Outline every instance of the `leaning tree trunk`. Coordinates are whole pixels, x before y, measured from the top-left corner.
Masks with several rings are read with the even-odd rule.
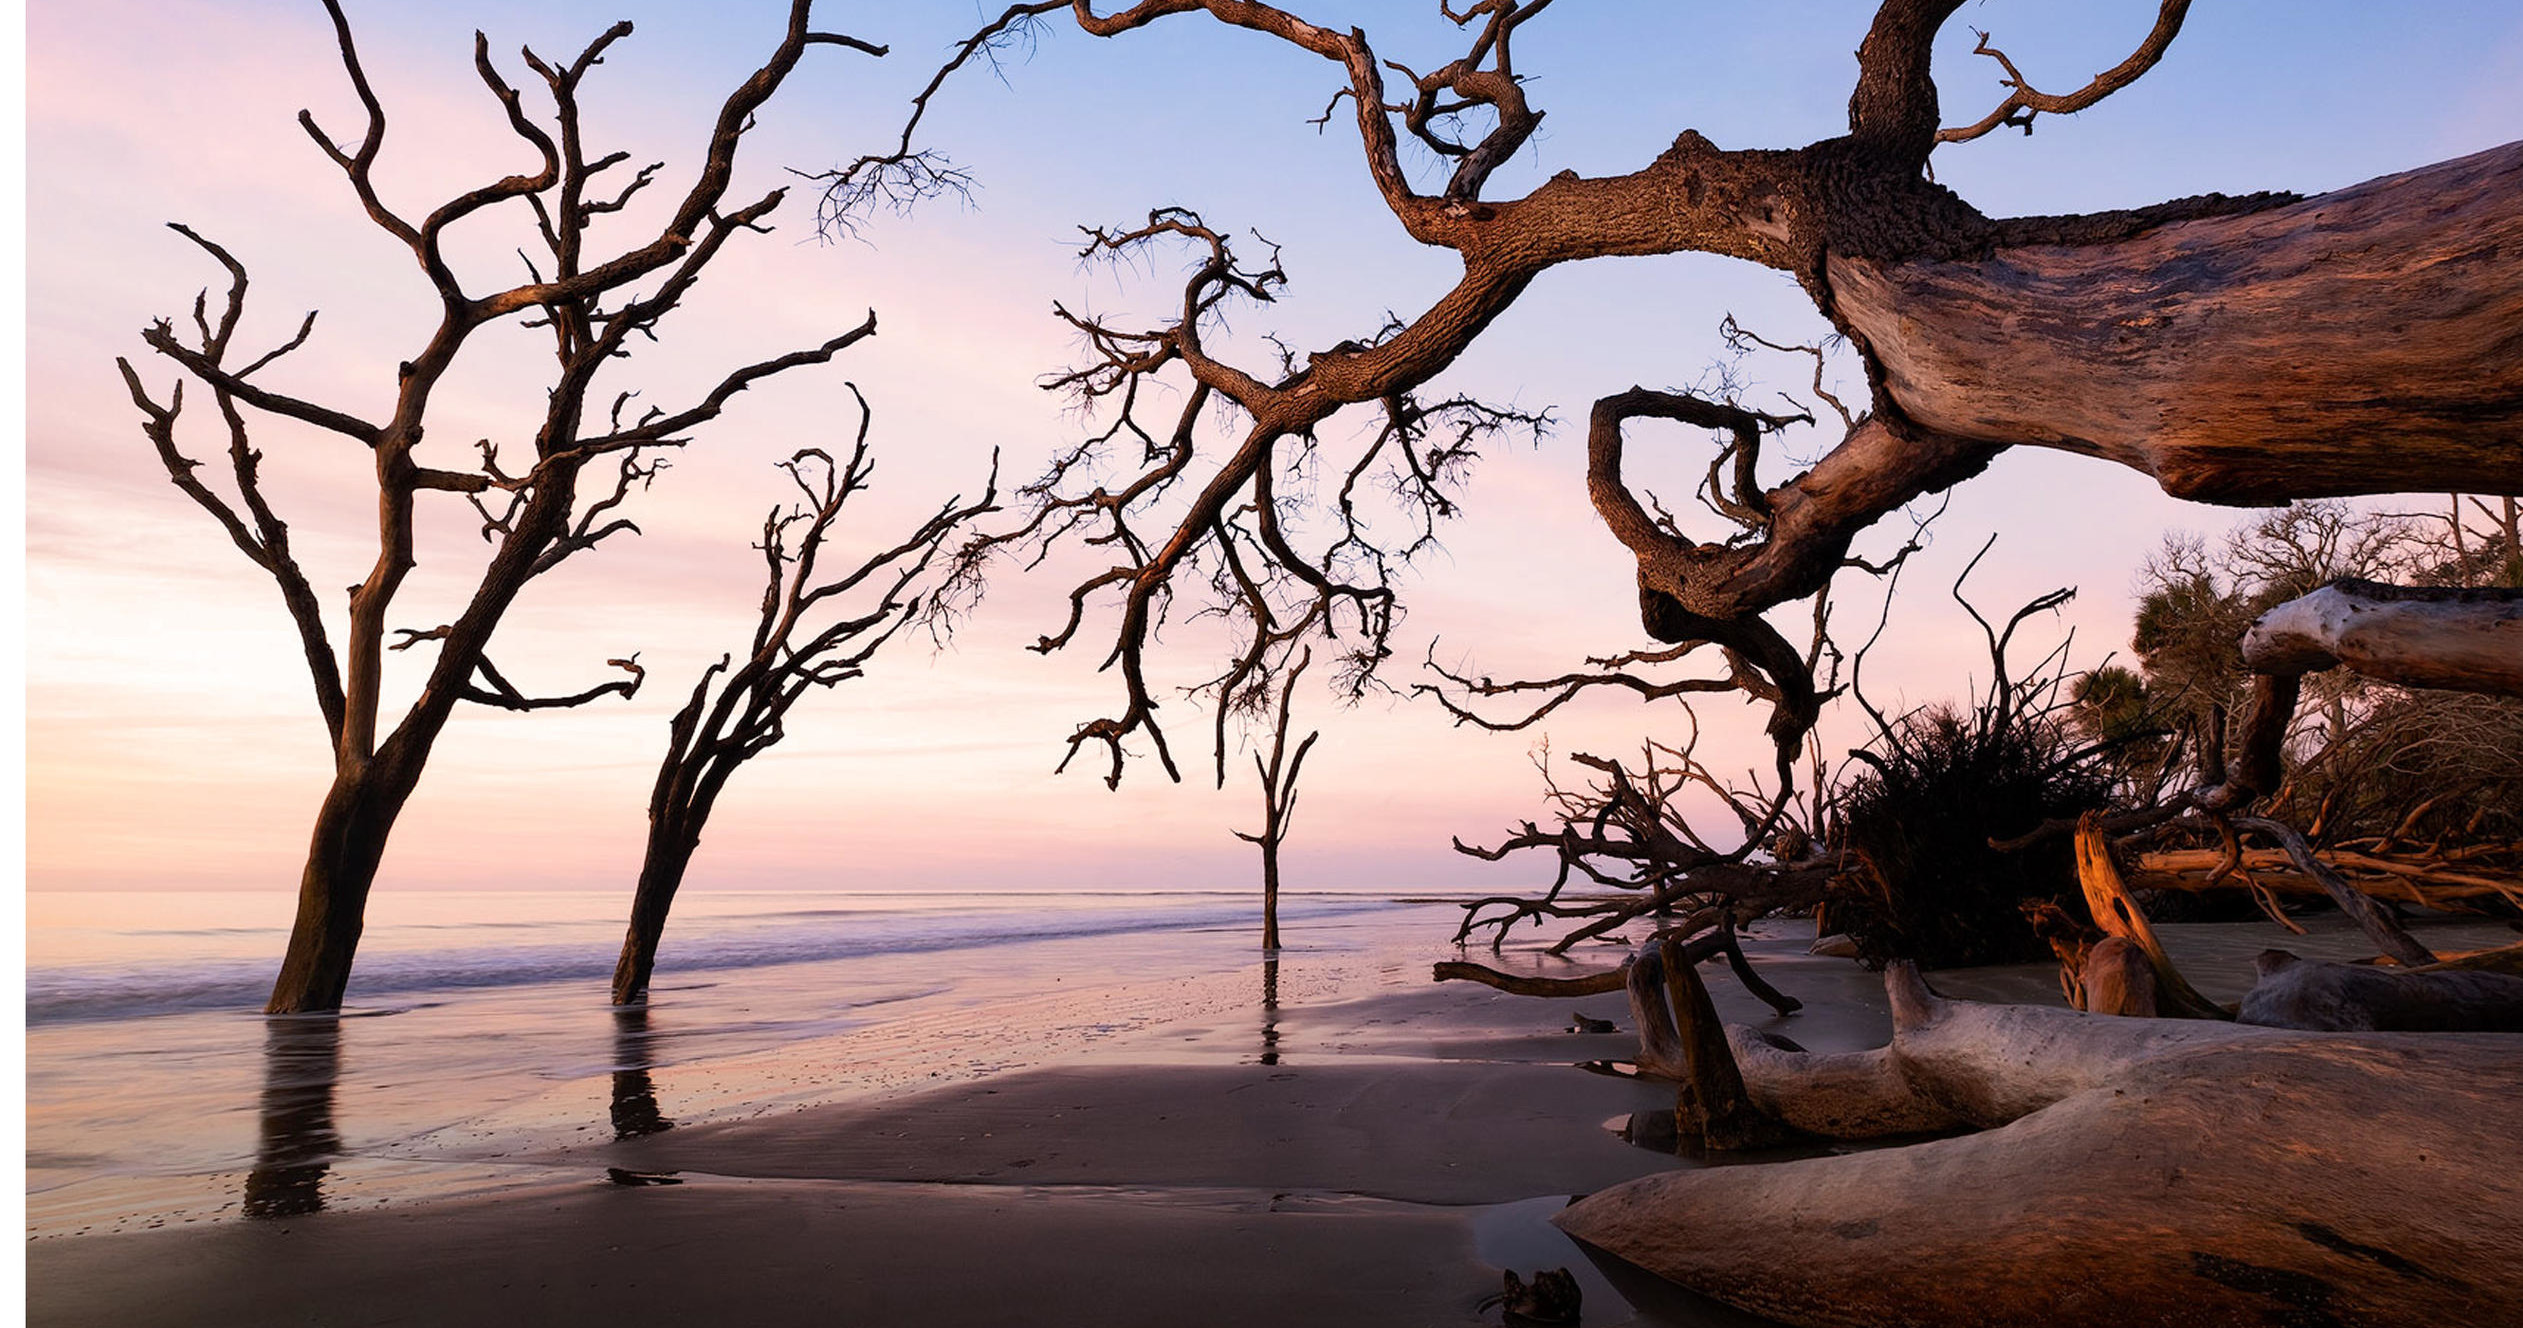
[[[297,1014],[337,1010],[342,1004],[363,927],[364,909],[393,827],[417,782],[401,763],[381,757],[338,775],[319,810],[301,880],[294,924],[281,969],[264,1011],[268,1014]]]
[[[670,814],[653,822],[623,944],[612,979],[611,998],[614,1005],[630,1005],[646,998],[654,967],[658,947],[673,901],[699,843],[698,825],[682,814]]]

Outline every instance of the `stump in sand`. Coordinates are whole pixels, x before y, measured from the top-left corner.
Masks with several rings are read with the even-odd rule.
[[[1865,1053],[1812,1054],[1786,1049],[1740,1027],[1729,1030],[1737,1069],[1751,1102],[1786,1126],[1846,1140],[1963,1129],[1977,1133],[1842,1156],[1667,1173],[1608,1189],[1570,1206],[1556,1221],[1574,1236],[1687,1287],[1798,1325],[2267,1325],[2428,1325],[2479,1321],[2523,1302],[2523,1035],[2303,1033],[2207,1021],[2103,1018],[2057,1009],[1944,1001],[1905,965],[1886,973],[1897,1029],[1891,1046]]]

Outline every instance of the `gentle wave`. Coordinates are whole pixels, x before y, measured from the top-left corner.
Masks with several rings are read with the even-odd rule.
[[[1040,913],[952,911],[871,913],[842,910],[794,910],[742,918],[708,918],[680,931],[670,924],[660,946],[660,965],[677,975],[896,954],[926,953],[1011,943],[1257,925],[1258,908],[1246,895],[1235,902],[1128,910]],[[28,969],[26,996],[27,1024],[122,1019],[207,1010],[257,1008],[267,994],[280,956],[226,957],[148,964],[87,964]],[[618,942],[576,942],[416,949],[405,943],[427,924],[372,938],[355,969],[348,995],[356,1002],[413,998],[441,992],[606,979],[613,970]],[[1383,911],[1404,906],[1389,899],[1283,901],[1283,919],[1318,919]]]

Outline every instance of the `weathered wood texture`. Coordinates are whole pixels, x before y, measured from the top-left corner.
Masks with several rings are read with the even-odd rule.
[[[1795,1138],[1794,1132],[1752,1102],[1732,1056],[1726,1053],[1727,1029],[1721,1022],[1683,942],[1673,938],[1642,946],[1626,970],[1631,1010],[1640,1045],[1638,1068],[1642,1075],[1673,1080],[1678,1086],[1675,1113],[1676,1135],[1694,1147],[1719,1151],[1776,1146]]]
[[[2245,663],[2258,673],[2301,674],[2343,665],[2364,676],[2401,685],[2523,696],[2523,591],[2410,588],[2343,580],[2274,607],[2254,622],[2241,644]]]
[[[1852,1138],[1981,1126],[1982,1133],[1842,1156],[1666,1173],[1595,1193],[1555,1219],[1570,1234],[1674,1281],[1793,1324],[1983,1328],[2036,1323],[2064,1328],[2354,1323],[2379,1328],[2495,1321],[2523,1301],[2523,1177],[2513,1140],[2523,1136],[2523,1035],[2315,1034],[2197,1021],[2098,1018],[2060,1009],[1945,1002],[1899,966],[1887,975],[1897,1023],[1893,1044],[1873,1052],[1817,1056],[1784,1050],[1739,1027],[1731,1031],[1742,1078],[1754,1101],[1790,1125]]]
[[[2319,851],[2316,856],[2340,873],[2357,872],[2350,880],[2360,892],[2378,899],[2428,907],[2493,896],[2523,902],[2523,881],[2479,870],[2465,870],[2465,863],[2332,849]],[[2133,888],[2196,891],[2235,883],[2208,879],[2228,860],[2225,852],[2212,848],[2163,850],[2136,855],[2125,878]],[[2238,867],[2265,888],[2277,893],[2328,896],[2321,883],[2293,869],[2293,857],[2283,849],[2245,849],[2239,854]]]
[[[2142,953],[2152,974],[2145,1013],[2187,1018],[2224,1019],[2228,1013],[2197,991],[2176,969],[2145,915],[2124,884],[2114,862],[2100,813],[2089,812],[2080,820],[2075,847],[2080,884],[2095,924],[2105,933]],[[2096,1013],[2136,1013],[2136,1008],[2097,1007],[2093,1002],[2093,955],[2087,955],[2087,1008]]]
[[[2154,1018],[2165,1014],[2159,996],[2159,984],[2152,961],[2141,948],[2120,936],[2108,936],[2091,948],[2082,961],[2074,1006],[2091,1014]]]
[[[1998,444],[2036,444],[2104,457],[2152,474],[2173,495],[2236,504],[2385,491],[2523,491],[2523,447],[2515,423],[2523,408],[2523,143],[2516,143],[2277,208],[2174,222],[2105,244],[2009,246],[1967,261],[1883,261],[1834,253],[1827,264],[1833,304],[1883,368],[1888,398],[1914,422],[1952,437]]]
[[[2434,968],[2423,971],[2307,960],[2286,950],[2265,950],[2257,959],[2258,980],[2240,1003],[2238,1018],[2242,1023],[2293,1029],[2345,1032],[2523,1032],[2523,977],[2492,971]]]

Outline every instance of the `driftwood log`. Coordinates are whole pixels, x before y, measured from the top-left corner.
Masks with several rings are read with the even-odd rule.
[[[2379,680],[2410,686],[2523,696],[2523,589],[2402,587],[2344,578],[2263,614],[2246,633],[2241,652],[2252,675],[2252,698],[2244,714],[2235,761],[2215,777],[2220,781],[2191,794],[2188,804],[2210,813],[2237,810],[2278,788],[2284,765],[2283,751],[2304,675],[2342,665]],[[2299,870],[2331,889],[2326,867],[2311,860],[2309,848],[2288,844]]]
[[[1848,1140],[1965,1129],[1964,1137],[1758,1166],[1681,1170],[1627,1183],[1576,1202],[1555,1220],[1575,1237],[1685,1286],[1796,1325],[1892,1326],[2369,1325],[2373,1328],[2487,1322],[2523,1302],[2523,1035],[2304,1033],[2205,1021],[2098,1018],[2055,1008],[1960,1003],[1936,997],[1908,965],[1886,972],[1897,1032],[1890,1047],[1845,1055],[1796,1052],[1741,1027],[1730,1030],[1736,1075],[1762,1112],[1805,1133]]]
[[[2293,1029],[2332,1031],[2438,1032],[2459,1031],[2523,1033],[2523,977],[2491,971],[2436,968],[2418,971],[2307,960],[2285,950],[2271,949],[2257,956],[2258,980],[2240,1004],[2238,1018],[2243,1023]]]
[[[2260,674],[2300,674],[2343,665],[2364,676],[2402,685],[2523,696],[2523,590],[2392,586],[2359,580],[2342,580],[2270,609],[2252,624],[2241,645],[2246,664]]]
[[[2459,861],[2324,848],[2314,855],[2351,882],[2357,891],[2380,900],[2438,909],[2476,899],[2501,898],[2523,905],[2523,878],[2512,877],[2495,865],[2483,870]],[[2257,886],[2276,894],[2329,897],[2321,883],[2295,869],[2292,855],[2286,849],[2244,849],[2234,856],[2215,848],[2155,850],[2133,856],[2125,879],[2135,889],[2199,891],[2232,885],[2234,875],[2246,872]]]
[[[1606,994],[1635,989],[1634,958],[1620,967],[1563,979],[1514,974],[1469,961],[1440,961],[1433,966],[1435,981],[1473,981],[1516,995],[1562,998]],[[1784,1016],[1801,1008],[1802,1002],[1777,990],[1758,975],[1743,953],[1729,917],[1717,925],[1685,937],[1663,932],[1641,948],[1640,954],[1662,957],[1670,945],[1682,964],[1693,965],[1722,955],[1748,992]]]

